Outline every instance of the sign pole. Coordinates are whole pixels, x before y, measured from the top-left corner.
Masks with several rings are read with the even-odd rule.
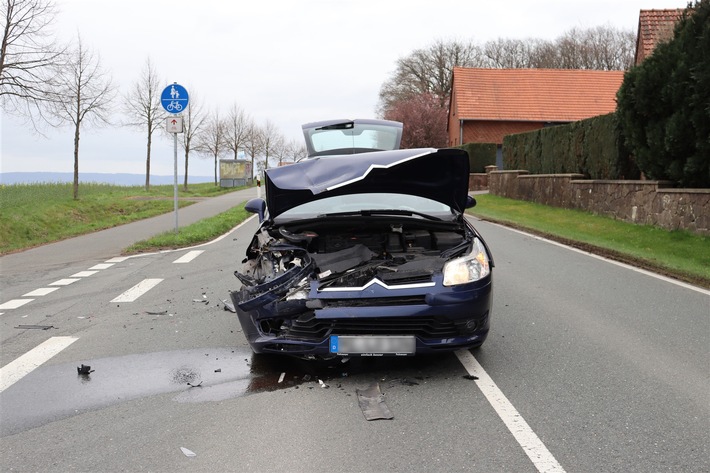
[[[174,137],[174,203],[175,225],[175,232],[177,235],[179,231],[178,228],[178,162],[177,158],[178,152],[178,148],[177,133],[173,133]]]
[[[189,97],[187,90],[182,86],[176,83],[165,87],[161,95],[161,103],[164,109],[173,116],[166,118],[167,131],[173,133],[174,137],[174,203],[175,225],[175,233],[179,233],[178,220],[178,159],[177,161],[178,147],[177,134],[183,132],[183,124],[182,117],[175,116],[187,108]]]

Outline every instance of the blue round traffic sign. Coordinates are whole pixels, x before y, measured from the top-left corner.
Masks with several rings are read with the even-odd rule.
[[[181,112],[187,108],[189,97],[187,91],[184,87],[176,83],[173,83],[164,89],[161,95],[161,103],[163,107],[167,112],[176,114]]]

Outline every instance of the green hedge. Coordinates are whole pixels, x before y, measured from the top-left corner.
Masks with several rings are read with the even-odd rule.
[[[487,166],[496,164],[496,155],[497,145],[494,143],[468,143],[457,147],[466,150],[469,156],[470,172],[473,173],[481,173],[485,172],[485,167]]]
[[[572,123],[542,129],[531,132],[505,136],[503,143],[503,155],[504,169],[524,169],[534,174],[580,173],[591,179],[638,179],[640,172],[623,146],[616,115],[612,113]]]

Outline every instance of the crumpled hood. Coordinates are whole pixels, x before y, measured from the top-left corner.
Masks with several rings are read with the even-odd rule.
[[[462,213],[466,207],[469,176],[468,154],[464,150],[453,148],[437,149],[425,148],[375,152],[350,155],[316,157],[294,164],[266,170],[265,183],[266,198],[269,214],[273,218],[290,209],[308,202],[326,197],[368,192],[409,194],[431,199],[447,205]]]

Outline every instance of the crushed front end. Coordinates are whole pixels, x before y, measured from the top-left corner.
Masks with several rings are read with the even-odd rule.
[[[455,222],[424,221],[420,219],[371,217],[314,220],[279,226],[263,226],[253,239],[241,268],[235,274],[242,284],[240,290],[230,293],[245,335],[255,353],[280,353],[306,357],[412,355],[479,346],[487,337],[491,307],[492,282],[490,253],[475,229],[462,218]]]

